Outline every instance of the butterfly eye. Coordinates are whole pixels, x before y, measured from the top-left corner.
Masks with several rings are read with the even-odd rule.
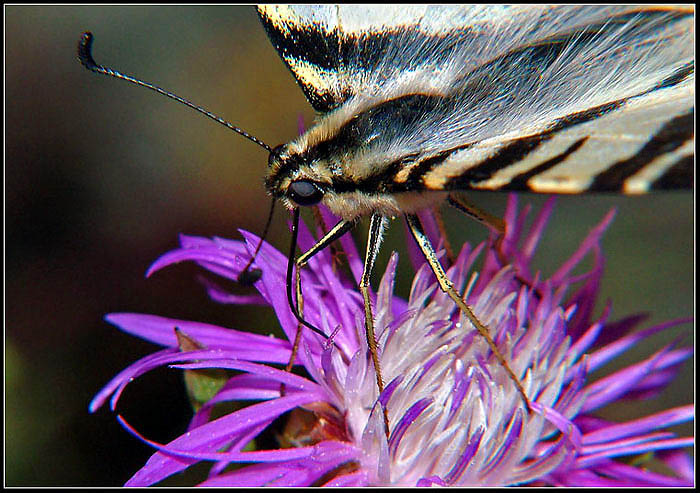
[[[305,180],[300,180],[291,183],[288,190],[288,194],[289,198],[299,205],[302,206],[307,206],[314,205],[321,201],[323,197],[323,191],[313,182]]]

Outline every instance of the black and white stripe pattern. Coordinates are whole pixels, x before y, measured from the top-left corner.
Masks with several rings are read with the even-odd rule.
[[[385,201],[403,194],[463,190],[514,190],[550,193],[614,192],[635,194],[660,189],[692,187],[694,172],[694,13],[693,7],[504,6],[321,6],[261,6],[258,11],[269,36],[320,117],[316,126],[287,146],[272,160],[266,183],[272,195],[283,196],[291,181],[304,180],[315,183],[328,197],[348,196],[347,208],[360,201],[368,211],[376,197],[378,210],[394,210]]]
[[[670,86],[661,87],[640,97],[641,101],[627,100],[613,102],[559,119],[549,129],[536,134],[518,138],[500,147],[487,157],[471,163],[466,152],[454,151],[420,177],[421,182],[414,185],[433,190],[444,189],[450,190],[473,189],[530,191],[548,193],[578,193],[590,191],[641,193],[660,188],[689,188],[693,181],[694,108],[684,104],[677,94],[668,95],[666,100],[650,102],[662,98],[655,92]]]

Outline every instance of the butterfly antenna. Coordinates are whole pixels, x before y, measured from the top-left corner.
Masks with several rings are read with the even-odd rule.
[[[262,274],[261,270],[256,268],[254,269],[250,269],[257,256],[266,237],[272,221],[275,203],[275,199],[273,197],[271,204],[266,224],[265,225],[262,236],[251,258],[245,267],[238,276],[237,281],[246,286],[250,286],[258,280],[259,280]]]
[[[78,43],[78,59],[84,67],[93,72],[121,79],[139,86],[147,88],[183,104],[201,113],[264,148],[269,152],[273,151],[271,147],[255,137],[205,109],[190,102],[174,94],[159,87],[124,74],[110,68],[97,64],[92,56],[91,50],[94,37],[91,32],[84,32],[81,37]]]

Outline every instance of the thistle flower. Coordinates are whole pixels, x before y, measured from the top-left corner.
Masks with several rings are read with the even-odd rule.
[[[649,336],[681,322],[676,321],[632,333],[641,316],[609,323],[609,306],[598,320],[591,319],[604,265],[598,240],[614,216],[611,211],[585,238],[576,252],[546,281],[531,274],[531,262],[554,203],[548,201],[527,230],[524,225],[528,210],[518,213],[514,196],[510,198],[506,214],[507,233],[502,240],[473,248],[465,244],[447,274],[486,325],[532,401],[532,412],[527,412],[514,385],[485,342],[448,297],[438,289],[433,273],[414,255],[417,270],[407,302],[393,294],[397,255],[392,256],[373,301],[382,370],[388,385],[379,396],[364,334],[362,299],[356,287],[362,269],[361,258],[349,236],[341,241],[354,279],[348,279],[335,268],[330,251],[320,252],[301,273],[304,292],[304,316],[332,338],[332,345],[305,329],[296,363],[303,376],[278,369],[289,360],[297,323],[288,306],[284,288],[287,257],[265,243],[254,263],[264,274],[255,284],[259,296],[239,297],[210,284],[209,293],[215,301],[232,303],[266,303],[274,309],[287,340],[200,323],[132,313],[115,313],[105,317],[120,329],[166,347],[138,361],[117,375],[95,398],[89,408],[94,411],[110,397],[113,410],[125,385],[141,374],[164,364],[187,370],[235,370],[216,394],[196,411],[187,432],[164,446],[139,437],[159,449],[126,485],[151,485],[200,461],[213,462],[205,486],[515,485],[520,484],[575,486],[677,486],[693,484],[693,464],[682,448],[693,445],[693,437],[678,437],[664,428],[693,418],[692,404],[616,423],[595,416],[598,409],[621,399],[647,399],[663,389],[693,350],[669,344],[647,358],[600,379],[589,382],[588,375]],[[180,248],[163,255],[150,267],[149,274],[179,261],[193,261],[216,275],[235,280],[260,240],[244,231],[245,242],[182,236]],[[276,449],[246,451],[246,445],[285,413],[289,417]],[[652,453],[672,474],[655,473],[626,459]],[[252,401],[250,405],[214,419],[211,411],[226,401]],[[592,270],[580,276],[571,272],[587,254],[594,257]],[[300,231],[300,246],[305,249],[314,244],[311,233]],[[381,405],[388,409],[391,434],[386,440]],[[478,276],[469,274],[483,250],[484,260]],[[183,336],[194,344],[182,347]]]

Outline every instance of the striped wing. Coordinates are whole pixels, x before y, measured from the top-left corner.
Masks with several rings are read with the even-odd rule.
[[[353,96],[376,92],[409,72],[435,70],[452,52],[469,53],[467,63],[461,69],[474,68],[539,32],[548,33],[553,26],[535,25],[545,9],[541,7],[529,7],[390,5],[303,5],[299,6],[277,5],[259,5],[258,14],[273,44],[301,87],[312,106],[321,113],[336,109]],[[558,23],[587,18],[587,8],[567,12],[565,17],[552,21]],[[515,32],[514,25],[533,26],[533,33]]]
[[[591,190],[640,193],[659,188],[689,188],[693,183],[694,115],[694,12],[692,7],[498,6],[349,6],[259,7],[260,16],[271,40],[315,109],[323,114],[364,112],[378,101],[415,101],[418,95],[431,103],[416,108],[426,114],[410,120],[411,128],[400,128],[401,146],[394,139],[375,139],[371,155],[382,169],[401,163],[386,191],[397,192],[424,190],[502,189],[557,193],[578,193]]]
[[[529,191],[547,193],[618,192],[629,194],[645,193],[657,189],[691,188],[693,184],[694,168],[694,81],[690,78],[682,84],[654,89],[641,95],[601,105],[589,110],[569,114],[556,120],[543,130],[524,135],[500,137],[479,142],[463,150],[456,150],[421,176],[425,189],[440,190],[458,190],[469,189]]]

